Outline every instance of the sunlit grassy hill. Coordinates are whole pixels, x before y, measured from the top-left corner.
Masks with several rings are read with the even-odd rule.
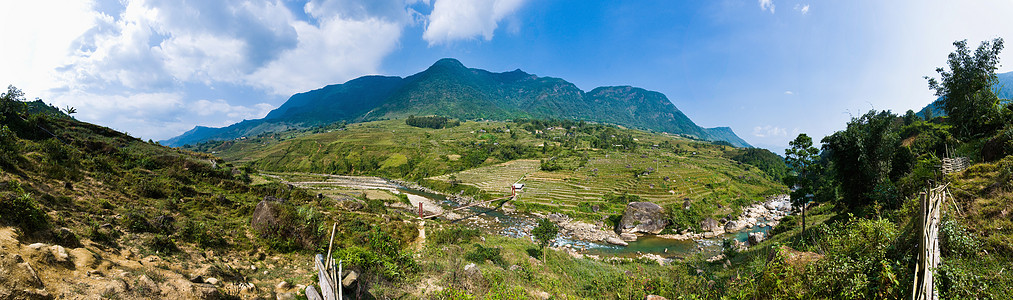
[[[783,185],[759,168],[726,158],[743,151],[737,148],[663,134],[598,125],[580,125],[597,128],[582,130],[575,126],[536,126],[526,122],[463,122],[460,126],[440,129],[419,128],[406,125],[403,120],[387,120],[307,131],[293,131],[238,140],[200,145],[198,149],[211,152],[237,164],[248,163],[254,168],[271,171],[331,173],[346,175],[367,175],[469,185],[491,196],[509,194],[511,183],[520,182],[526,185],[516,205],[534,211],[562,211],[579,218],[598,220],[608,215],[621,213],[626,202],[608,202],[611,196],[627,194],[664,205],[700,202],[707,216],[721,216],[737,212],[738,207],[784,191]],[[597,135],[603,135],[612,142],[602,144]]]

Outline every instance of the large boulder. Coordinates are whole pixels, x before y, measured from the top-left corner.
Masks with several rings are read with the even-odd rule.
[[[719,230],[721,227],[719,223],[715,220],[709,217],[701,221],[701,229],[706,232],[710,232]]]
[[[730,221],[726,223],[724,228],[726,232],[736,232],[741,230],[745,228],[746,227],[746,223],[742,221]]]
[[[748,234],[748,245],[753,246],[757,245],[765,239],[765,234],[762,232],[757,232],[753,233]]]
[[[630,202],[627,206],[620,222],[620,228],[626,232],[640,232],[654,234],[658,234],[667,226],[668,220],[663,208],[655,203],[647,202]]]
[[[281,221],[280,216],[283,211],[282,202],[273,197],[268,196],[263,200],[258,203],[253,213],[251,225],[254,229],[264,232],[274,229],[275,230],[280,226]]]

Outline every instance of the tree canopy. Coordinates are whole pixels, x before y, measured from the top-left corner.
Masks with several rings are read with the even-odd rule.
[[[991,41],[984,41],[972,54],[965,40],[953,42],[957,50],[949,54],[947,63],[949,70],[940,67],[935,70],[940,75],[940,79],[926,77],[930,88],[936,91],[936,95],[941,97],[943,107],[950,119],[955,136],[963,140],[983,137],[992,133],[1003,126],[1006,121],[1003,115],[1003,104],[994,92],[993,87],[997,79],[995,72],[999,63],[999,55],[1004,45],[1003,38],[997,38]]]

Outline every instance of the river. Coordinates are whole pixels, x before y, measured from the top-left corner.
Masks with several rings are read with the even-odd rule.
[[[679,240],[662,238],[652,235],[644,235],[625,246],[602,244],[576,240],[568,236],[561,236],[553,242],[553,246],[560,247],[568,247],[585,254],[604,256],[627,257],[638,257],[644,254],[655,254],[665,258],[680,259],[701,253],[708,257],[722,253],[722,240],[731,238],[744,243],[750,233],[759,232],[767,233],[771,228],[770,226],[759,226],[733,233],[727,233],[713,238],[692,240]],[[482,207],[472,207],[458,212],[460,219],[450,219],[451,222],[462,224],[476,228],[480,228],[489,233],[518,238],[530,238],[529,233],[534,227],[538,217],[531,214],[519,212],[506,212],[501,209],[493,209]],[[424,197],[449,209],[460,207],[460,203],[452,201],[441,195],[404,187],[399,185],[397,189],[402,192],[412,195]]]

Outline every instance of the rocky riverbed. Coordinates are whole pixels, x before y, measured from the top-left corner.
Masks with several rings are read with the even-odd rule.
[[[755,227],[763,227],[765,226],[776,227],[780,220],[791,213],[791,208],[790,199],[788,195],[777,195],[768,198],[763,202],[752,205],[744,209],[740,215],[734,220],[718,220],[708,219],[703,221],[702,228],[707,231],[696,233],[698,232],[685,231],[678,234],[672,234],[658,235],[658,237],[679,240],[692,240],[714,238],[726,233],[732,233]]]

